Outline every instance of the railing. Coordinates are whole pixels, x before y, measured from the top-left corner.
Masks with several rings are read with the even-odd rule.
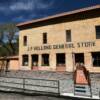
[[[0,77],[0,88],[4,88],[5,90],[9,88],[11,90],[15,89],[20,90],[23,92],[27,90],[27,91],[31,91],[42,92],[53,93],[60,94],[60,90],[59,86],[60,88],[60,84],[59,80],[55,80],[41,79],[26,78],[22,78],[10,77]]]

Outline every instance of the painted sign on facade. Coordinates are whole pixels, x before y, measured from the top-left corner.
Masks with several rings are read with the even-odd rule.
[[[58,49],[62,49],[75,48],[89,47],[94,47],[96,45],[94,41],[90,42],[77,42],[76,44],[72,43],[60,44],[50,45],[36,46],[29,46],[27,50],[30,51],[35,50],[33,51],[40,50],[45,50]]]

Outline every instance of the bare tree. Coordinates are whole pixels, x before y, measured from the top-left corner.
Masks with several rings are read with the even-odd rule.
[[[14,23],[10,23],[6,24],[0,25],[0,45],[8,51],[9,55],[15,55],[16,53],[16,49],[18,51],[15,45],[13,44],[18,44],[18,40],[17,42],[18,38],[18,29]],[[6,56],[6,55],[5,54],[5,56]]]
[[[18,54],[18,29],[14,23],[10,23],[6,24],[0,25],[0,56],[4,57],[5,59],[3,62],[3,59],[2,62],[3,64],[4,63],[4,62],[5,60],[5,66],[4,64],[3,65],[3,69],[5,69],[5,71],[8,71],[9,63],[9,59],[8,61],[7,56],[10,56]]]

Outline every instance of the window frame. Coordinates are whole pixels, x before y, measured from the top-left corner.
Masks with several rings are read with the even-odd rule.
[[[49,61],[50,57],[50,54],[43,54],[41,55],[42,57],[42,64],[40,65],[45,66],[49,66],[50,64],[50,59]],[[43,62],[43,56],[46,55],[48,56],[48,62],[47,60],[48,64],[43,63],[46,61]]]
[[[43,44],[47,44],[47,33],[45,31],[43,34]]]
[[[100,63],[97,62],[100,62],[100,52],[92,52],[92,61],[93,67],[100,67]],[[96,55],[96,53],[97,53],[97,54]],[[99,53],[99,54],[98,55],[98,53]]]
[[[65,53],[56,53],[56,66],[61,67],[59,66],[64,66],[65,68],[66,64],[66,57]],[[65,58],[63,59],[61,59],[61,56]]]
[[[23,36],[23,45],[26,46],[27,46],[27,36]]]
[[[72,38],[71,31],[70,29],[68,30],[66,30],[66,42],[72,42]]]
[[[31,55],[31,58],[32,66],[38,66],[39,59],[39,55],[38,54],[35,54]],[[37,58],[34,58],[35,57]]]
[[[100,31],[100,25],[96,25],[98,26],[95,26],[96,35],[96,39],[100,39],[100,34],[99,29]],[[99,36],[99,37],[98,38],[98,36]]]
[[[22,55],[22,66],[28,66],[29,64],[29,56],[27,55]],[[27,64],[25,64],[26,60],[25,62],[25,56],[27,56]]]

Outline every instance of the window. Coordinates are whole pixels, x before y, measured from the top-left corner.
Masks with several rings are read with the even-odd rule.
[[[38,55],[34,54],[36,55],[32,55],[32,66],[38,66]]]
[[[65,66],[65,54],[63,53],[59,53],[57,54],[56,55],[56,65],[59,66]]]
[[[49,66],[49,54],[42,54],[42,66]]]
[[[80,65],[80,63],[84,64],[84,53],[76,53],[75,56],[75,64],[79,63]]]
[[[47,33],[43,33],[43,44],[46,44],[47,42]]]
[[[100,26],[96,26],[96,39],[100,39]]]
[[[22,57],[23,61],[23,66],[28,66],[28,55],[23,55],[23,59]]]
[[[27,36],[24,36],[23,39],[23,45],[26,46],[27,46]]]
[[[98,67],[100,67],[100,52],[95,52],[91,54],[93,55],[92,56],[93,66]]]
[[[71,42],[71,30],[66,30],[66,42]]]

